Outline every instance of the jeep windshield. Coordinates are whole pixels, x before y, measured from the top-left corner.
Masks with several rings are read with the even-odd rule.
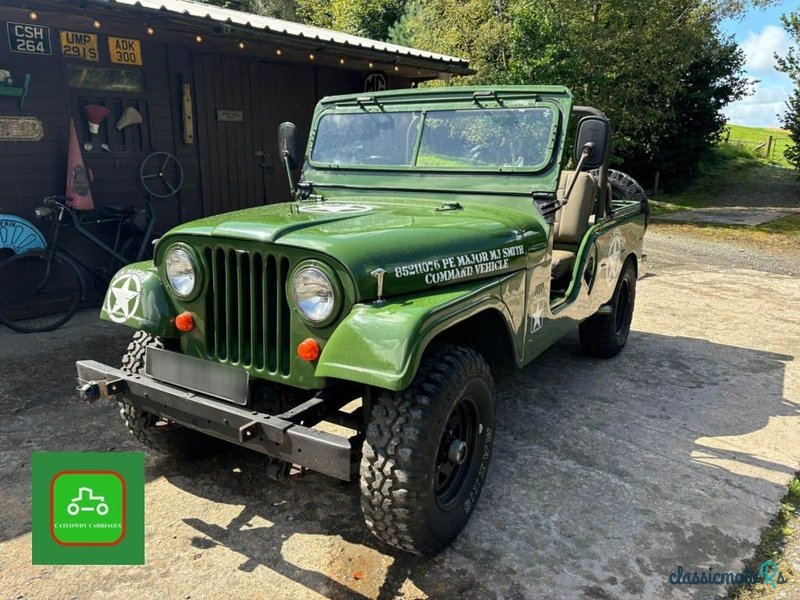
[[[431,169],[481,170],[504,169],[537,170],[548,164],[557,121],[554,109],[547,107],[522,107],[524,108],[458,109],[418,111],[344,112],[330,112],[322,115],[318,123],[310,158],[313,165],[322,167]]]

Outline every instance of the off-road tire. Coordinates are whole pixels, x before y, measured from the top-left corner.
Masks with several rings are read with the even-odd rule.
[[[411,385],[401,392],[382,391],[376,395],[364,443],[360,470],[361,504],[367,526],[379,538],[392,546],[417,554],[433,554],[451,542],[465,526],[477,502],[488,471],[495,434],[495,391],[489,367],[480,355],[467,348],[442,344],[427,351]],[[443,440],[448,440],[446,430],[457,410],[456,405],[475,416],[470,443],[463,461],[458,468],[464,467],[463,475],[457,475],[445,506],[434,490],[438,475],[437,466]]]
[[[220,452],[224,446],[221,441],[196,431],[162,419],[158,416],[140,410],[124,402],[120,402],[120,414],[131,434],[144,445],[160,453],[183,459],[197,459],[207,457]],[[164,342],[158,337],[142,331],[136,331],[123,357],[121,370],[129,374],[144,374],[146,349],[150,346],[164,349]]]
[[[579,330],[581,347],[584,353],[603,358],[610,358],[618,354],[625,345],[630,331],[630,327],[635,305],[636,283],[636,273],[633,261],[627,260],[623,266],[610,303],[612,311],[608,314],[596,314],[580,324]]]

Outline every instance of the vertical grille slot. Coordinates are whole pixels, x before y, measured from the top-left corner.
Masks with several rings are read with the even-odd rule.
[[[266,367],[269,372],[277,372],[277,326],[276,311],[266,309],[266,327],[263,333],[264,342],[267,356],[267,363]],[[276,296],[277,284],[277,274],[276,257],[273,255],[268,255],[266,261],[266,273],[264,293],[266,304],[274,306]]]
[[[265,366],[264,357],[264,347],[263,338],[265,305],[263,291],[264,269],[264,262],[261,254],[257,254],[252,257],[252,267],[251,271],[252,279],[251,288],[252,292],[251,315],[251,319],[253,324],[251,342],[251,353],[253,365],[256,369],[262,370]]]
[[[276,312],[278,313],[277,318],[279,322],[279,341],[278,348],[279,352],[280,372],[284,375],[288,375],[290,370],[290,312],[288,304],[286,300],[286,285],[288,278],[290,266],[287,258],[283,257],[280,261],[280,277],[278,286]]]
[[[285,291],[291,264],[287,257],[267,252],[236,251],[236,249],[206,247],[202,253],[210,272],[205,301],[207,327],[206,340],[209,357],[231,364],[235,364],[272,374],[289,375],[291,364],[290,310]]]
[[[238,362],[238,347],[239,333],[238,329],[240,322],[238,308],[238,301],[240,290],[238,272],[236,261],[236,254],[232,249],[228,249],[225,253],[226,284],[225,289],[225,304],[227,333],[226,356],[230,363],[234,363]]]

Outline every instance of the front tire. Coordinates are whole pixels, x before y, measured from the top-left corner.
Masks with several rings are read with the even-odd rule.
[[[225,446],[220,440],[172,422],[164,420],[160,417],[140,410],[127,403],[120,402],[120,414],[131,434],[144,445],[160,453],[182,459],[190,460],[204,458],[218,453]],[[121,370],[129,374],[144,374],[146,351],[147,347],[165,348],[162,339],[142,331],[136,331],[122,360]]]
[[[472,350],[458,346],[442,345],[430,349],[424,357],[412,385],[400,392],[383,391],[377,395],[363,446],[361,473],[362,508],[367,525],[374,534],[388,544],[416,554],[433,554],[450,543],[466,525],[480,495],[489,467],[495,432],[495,391],[489,368],[481,356]]]
[[[579,330],[581,347],[584,353],[603,358],[610,358],[618,354],[625,346],[629,333],[635,305],[636,285],[636,272],[632,260],[627,260],[622,269],[610,303],[611,310],[606,314],[596,314],[580,324]]]

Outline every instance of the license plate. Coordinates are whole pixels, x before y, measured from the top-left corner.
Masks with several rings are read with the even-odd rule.
[[[146,349],[145,373],[154,379],[194,391],[204,395],[216,397],[242,406],[247,403],[249,386],[249,375],[245,370],[192,357],[151,346]]]

